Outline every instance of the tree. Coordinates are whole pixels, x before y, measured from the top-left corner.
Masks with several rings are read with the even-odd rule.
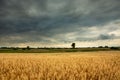
[[[105,48],[110,48],[107,46],[105,46]]]
[[[27,49],[30,50],[30,48],[31,47],[27,46]]]
[[[119,47],[112,47],[109,49],[115,50],[119,50]]]
[[[75,47],[75,43],[71,43],[73,44],[71,45],[74,50]]]

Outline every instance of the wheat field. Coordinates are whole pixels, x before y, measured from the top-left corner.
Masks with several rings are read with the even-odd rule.
[[[30,53],[24,54],[26,53],[18,53],[14,54],[10,53],[9,54],[5,53],[0,54],[0,80],[120,80],[120,52],[118,51],[102,51],[98,52],[86,52],[68,53],[47,53],[43,54],[33,53],[32,54]]]

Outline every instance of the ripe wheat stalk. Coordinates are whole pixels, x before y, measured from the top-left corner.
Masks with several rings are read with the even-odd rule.
[[[92,52],[88,52],[90,53],[76,53],[52,54],[0,54],[0,80],[120,80],[120,52],[96,52],[98,53]]]

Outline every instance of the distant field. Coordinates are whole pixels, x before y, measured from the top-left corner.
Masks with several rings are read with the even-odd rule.
[[[28,49],[26,48],[10,48],[6,49],[0,49],[0,53],[59,53],[63,52],[61,53],[66,52],[64,53],[69,52],[88,52],[101,51],[120,51],[120,48],[112,48],[114,49],[106,48],[77,48],[73,49],[69,48],[39,48],[41,49],[35,48]]]
[[[17,53],[15,54],[11,53],[7,54],[3,53],[0,53],[0,80],[120,80],[120,51],[100,51],[96,52],[70,52],[72,53],[67,52],[62,54],[60,53],[56,53],[52,54],[48,53],[45,54],[41,53],[42,54],[36,53],[37,54],[32,53],[28,54],[22,53]]]

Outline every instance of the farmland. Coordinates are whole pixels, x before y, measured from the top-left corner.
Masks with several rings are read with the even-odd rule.
[[[74,52],[56,53],[50,54],[52,53],[40,53],[42,54],[36,53],[13,53],[0,53],[0,80],[120,80],[120,51],[95,51],[93,52]]]
[[[70,48],[25,48],[27,47],[22,48],[18,48],[12,47],[14,48],[9,47],[11,48],[0,48],[0,53],[61,53],[65,52],[63,53],[70,52],[90,52],[103,51],[120,51],[120,47],[116,47],[110,48],[111,47],[105,48],[97,48],[99,47],[91,48],[93,47],[87,48],[74,48],[76,49]]]

